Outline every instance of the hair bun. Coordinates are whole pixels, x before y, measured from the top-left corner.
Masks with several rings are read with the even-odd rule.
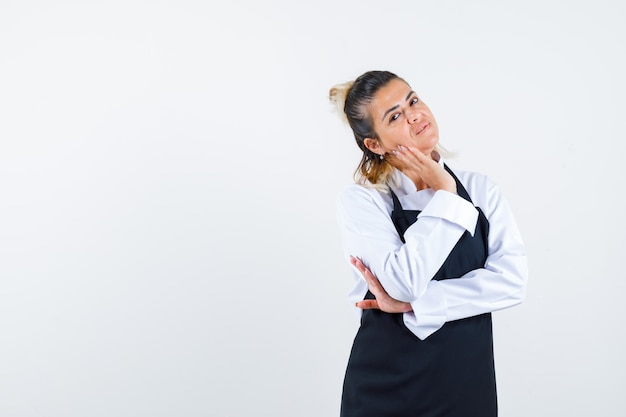
[[[355,81],[349,81],[344,83],[338,84],[332,87],[329,92],[329,99],[344,122],[348,123],[344,108],[347,96],[351,89]]]

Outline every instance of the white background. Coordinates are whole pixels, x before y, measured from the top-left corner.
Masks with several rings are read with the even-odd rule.
[[[388,69],[404,77],[430,106],[439,122],[442,144],[459,154],[449,165],[483,172],[499,183],[510,202],[527,245],[531,275],[526,303],[494,315],[496,360],[501,416],[625,416],[624,376],[624,246],[623,162],[626,83],[624,5],[619,0],[581,1],[267,1],[213,2],[197,1],[1,1],[0,6],[0,413],[1,417],[168,416],[338,416],[343,372],[358,323],[345,296],[352,285],[347,262],[342,258],[335,214],[335,196],[350,180],[360,156],[352,136],[326,101],[328,88],[371,69]]]

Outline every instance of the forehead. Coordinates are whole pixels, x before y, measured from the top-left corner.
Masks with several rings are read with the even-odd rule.
[[[406,100],[408,94],[412,91],[410,86],[407,83],[400,79],[392,80],[378,91],[374,96],[374,98],[371,103],[371,110],[374,116],[383,114],[389,109],[397,105],[402,105]]]

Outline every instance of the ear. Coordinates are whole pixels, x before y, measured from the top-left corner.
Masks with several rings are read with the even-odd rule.
[[[380,143],[377,139],[369,138],[365,138],[363,142],[366,147],[371,151],[376,154],[380,155],[384,155],[385,153]]]

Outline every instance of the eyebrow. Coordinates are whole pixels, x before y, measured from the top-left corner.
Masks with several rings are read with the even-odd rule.
[[[395,105],[386,111],[383,115],[381,119],[381,121],[385,121],[384,120],[387,115],[388,114],[399,107],[399,105]],[[415,93],[414,91],[410,91],[406,97],[405,100],[406,101]]]

